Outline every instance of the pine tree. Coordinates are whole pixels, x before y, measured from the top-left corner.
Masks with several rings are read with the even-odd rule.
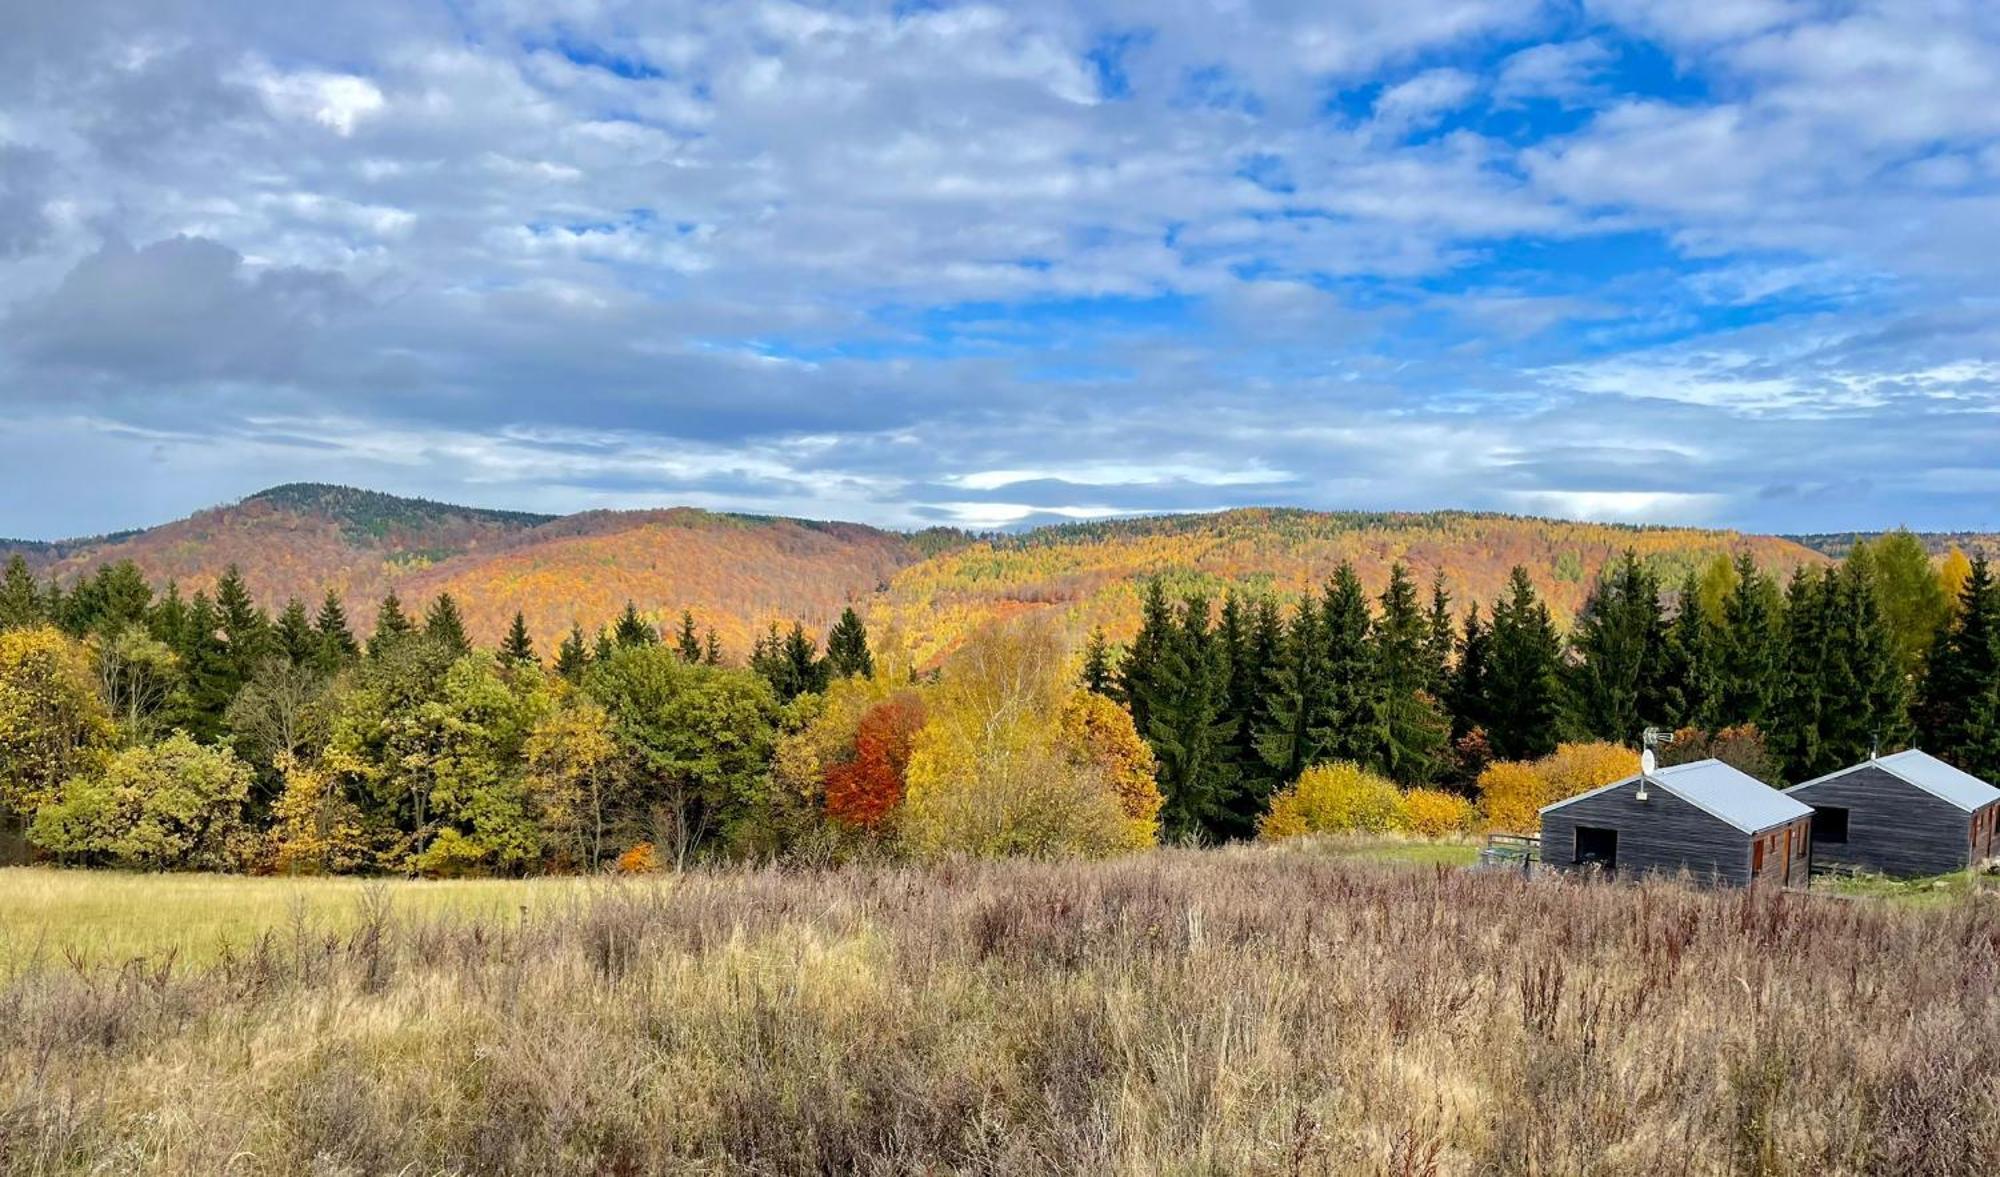
[[[1967,772],[1986,780],[2000,779],[2000,593],[1985,555],[1974,556],[1970,571],[1960,591],[1953,618],[1934,642],[1926,667],[1917,714],[1919,732],[1930,751]]]
[[[1448,689],[1448,707],[1453,723],[1452,736],[1455,741],[1476,730],[1484,730],[1491,720],[1485,706],[1488,690],[1486,680],[1490,662],[1491,643],[1489,629],[1481,620],[1476,602],[1468,611]]]
[[[1157,758],[1159,783],[1165,802],[1161,812],[1162,826],[1171,837],[1213,841],[1229,836],[1229,807],[1235,782],[1226,753],[1235,723],[1228,714],[1228,665],[1226,652],[1213,631],[1208,599],[1197,593],[1184,599],[1163,650],[1154,679],[1148,729],[1144,733]]]
[[[1433,577],[1428,618],[1427,650],[1432,676],[1428,688],[1433,698],[1443,703],[1449,693],[1452,665],[1457,646],[1457,633],[1451,610],[1451,599],[1446,587],[1443,571],[1439,569]]]
[[[504,660],[519,666],[539,663],[525,621],[524,613],[517,610],[502,646],[501,655]]]
[[[396,593],[392,590],[382,600],[378,608],[374,631],[367,643],[367,652],[370,660],[379,659],[391,648],[414,633],[414,625],[405,612]]]
[[[317,636],[303,604],[296,596],[288,600],[277,621],[274,634],[276,648],[291,665],[301,666],[314,662],[317,652]]]
[[[167,723],[206,743],[215,741],[221,733],[223,716],[239,684],[232,679],[229,651],[221,636],[221,618],[205,593],[196,592],[190,604],[179,647],[175,650],[181,665],[181,682],[166,706]]]
[[[254,604],[236,566],[231,565],[217,582],[214,606],[225,650],[222,684],[227,696],[232,698],[238,689],[252,677],[264,659],[277,651],[269,616]]]
[[[1723,604],[1723,623],[1717,644],[1719,693],[1717,721],[1725,726],[1764,723],[1776,687],[1781,636],[1780,599],[1775,584],[1757,568],[1749,553],[1740,554],[1734,566],[1734,586]]]
[[[614,639],[610,631],[600,628],[596,637],[590,661],[595,664],[605,664],[613,659],[621,647]]]
[[[465,629],[462,617],[454,599],[449,593],[440,592],[427,611],[424,624],[424,637],[456,655],[462,655],[471,652],[471,643]]]
[[[573,683],[580,682],[590,663],[590,655],[585,643],[585,636],[579,624],[573,623],[568,635],[560,644],[555,665],[556,672],[565,679]]]
[[[625,609],[613,628],[613,640],[619,648],[633,648],[658,644],[660,639],[657,631],[640,616],[633,601],[628,600]]]
[[[336,592],[329,589],[313,622],[317,646],[316,657],[317,664],[324,673],[333,674],[355,661],[361,650],[350,628],[342,600]]]
[[[16,552],[9,558],[4,576],[0,576],[0,630],[31,627],[42,623],[45,619],[42,594],[22,555]]]
[[[720,666],[722,655],[721,646],[717,632],[714,628],[710,626],[706,631],[704,643],[703,658],[703,664],[709,666]]]
[[[182,599],[176,582],[170,579],[166,590],[155,604],[147,619],[147,630],[153,638],[174,649],[179,649],[188,616],[188,607]]]
[[[1140,628],[1119,667],[1117,696],[1125,703],[1141,736],[1150,731],[1152,706],[1160,690],[1161,666],[1168,647],[1174,639],[1175,626],[1172,608],[1167,599],[1163,582],[1154,577],[1142,591]]]
[[[1439,673],[1433,651],[1434,630],[1420,606],[1414,584],[1403,564],[1392,564],[1389,582],[1380,598],[1381,612],[1371,634],[1371,683],[1373,687],[1374,744],[1369,761],[1399,784],[1414,786],[1428,784],[1438,772],[1449,737],[1449,721],[1431,692]]]
[[[1108,643],[1101,627],[1094,629],[1085,647],[1083,665],[1080,678],[1083,688],[1097,694],[1110,695],[1115,687]]]
[[[1829,687],[1837,690],[1842,662],[1831,644],[1828,579],[1802,568],[1795,571],[1786,587],[1777,678],[1762,724],[1768,749],[1777,760],[1781,777],[1792,780],[1811,779],[1842,766],[1829,755],[1821,725],[1830,701],[1834,707],[1852,706],[1851,695],[1840,694],[1829,700]]]
[[[690,664],[696,664],[702,660],[703,648],[691,610],[684,609],[676,639],[676,651],[683,661]]]
[[[786,667],[786,690],[780,693],[781,701],[788,701],[799,694],[823,692],[830,681],[830,665],[818,656],[817,643],[808,635],[801,622],[795,621],[784,641],[783,656]]]
[[[1322,604],[1320,642],[1321,705],[1312,721],[1314,740],[1326,758],[1369,764],[1379,748],[1379,686],[1375,679],[1374,653],[1371,646],[1371,620],[1366,595],[1352,565],[1344,561],[1337,569]]]
[[[1273,721],[1268,708],[1270,684],[1283,656],[1285,632],[1277,604],[1269,598],[1260,598],[1250,613],[1240,652],[1231,662],[1230,714],[1236,725],[1232,740],[1232,760],[1239,778],[1232,810],[1232,835],[1247,837],[1253,835],[1256,822],[1268,808],[1271,795],[1281,783],[1263,755],[1263,734]]]
[[[827,635],[827,660],[833,675],[839,677],[871,677],[874,672],[874,661],[869,648],[866,629],[861,619],[852,607],[847,607]]]
[[[1322,759],[1320,739],[1314,726],[1323,709],[1326,692],[1325,666],[1319,610],[1313,597],[1306,595],[1298,603],[1285,630],[1279,652],[1267,670],[1261,710],[1256,722],[1255,745],[1266,768],[1265,777],[1281,786],[1296,781],[1305,768]]]
[[[1524,567],[1512,569],[1507,596],[1492,609],[1489,658],[1481,707],[1487,715],[1486,732],[1494,756],[1501,759],[1532,760],[1551,753],[1558,742],[1561,694],[1559,678],[1560,643],[1546,606],[1538,597]]]
[[[1680,587],[1674,618],[1667,630],[1661,653],[1660,688],[1661,720],[1672,729],[1691,727],[1707,730],[1715,726],[1718,687],[1715,679],[1713,626],[1702,607],[1698,582],[1691,571]]]
[[[1836,702],[1825,729],[1832,756],[1842,764],[1855,763],[1871,750],[1896,750],[1907,746],[1912,737],[1909,713],[1909,681],[1903,667],[1896,630],[1883,612],[1872,549],[1864,548],[1850,554],[1835,577],[1831,591],[1831,636],[1844,661],[1842,680],[1831,685],[1828,696]],[[1852,707],[1837,706],[1844,691],[1852,700]]]
[[[1635,552],[1628,548],[1619,564],[1600,578],[1579,614],[1570,641],[1575,657],[1565,668],[1564,679],[1567,716],[1571,730],[1596,739],[1631,744],[1647,724],[1666,721],[1661,674],[1665,667],[1666,628],[1656,578],[1640,563]]]

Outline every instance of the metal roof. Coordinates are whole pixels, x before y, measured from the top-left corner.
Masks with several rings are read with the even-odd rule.
[[[1794,787],[1795,791],[1825,782],[1872,765],[1967,812],[1974,812],[2000,799],[1999,789],[1916,748],[1856,764]]]
[[[1721,761],[1709,759],[1656,769],[1648,778],[1651,783],[1745,833],[1752,834],[1811,815],[1812,808]],[[1543,808],[1544,813],[1623,786],[1634,785],[1640,778],[1637,774]]]

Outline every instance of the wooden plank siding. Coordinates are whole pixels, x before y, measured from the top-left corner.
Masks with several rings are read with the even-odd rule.
[[[1813,848],[1816,860],[1822,864],[1909,878],[1963,870],[1972,862],[1974,815],[1877,766],[1865,764],[1829,779],[1793,788],[1786,794],[1817,809],[1833,806],[1849,810],[1847,842],[1821,842]]]
[[[1750,883],[1752,837],[1655,784],[1645,802],[1636,801],[1637,783],[1630,783],[1542,814],[1542,859],[1551,869],[1575,871],[1575,830],[1579,825],[1617,830],[1616,875],[1622,878],[1687,871],[1698,880],[1739,885]]]

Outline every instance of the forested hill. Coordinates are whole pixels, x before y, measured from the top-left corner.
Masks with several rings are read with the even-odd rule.
[[[1058,525],[974,543],[902,571],[877,606],[878,616],[903,634],[921,660],[945,651],[983,621],[1037,610],[1060,609],[1080,634],[1100,625],[1114,641],[1122,641],[1138,628],[1140,588],[1148,577],[1165,575],[1174,594],[1197,588],[1218,596],[1229,589],[1288,598],[1324,583],[1342,561],[1352,561],[1370,594],[1381,592],[1393,563],[1405,563],[1425,587],[1440,572],[1456,608],[1491,604],[1500,594],[1514,565],[1523,565],[1561,623],[1567,624],[1605,563],[1630,548],[1671,587],[1720,558],[1748,551],[1762,567],[1782,578],[1799,566],[1826,563],[1827,557],[1787,539],[1699,529],[1586,523],[1471,512],[1390,513],[1320,512],[1291,509],[1244,509],[1211,514],[1150,517]]]
[[[1672,586],[1688,571],[1745,550],[1777,576],[1827,557],[1792,540],[1722,531],[1595,524],[1466,512],[1368,513],[1262,509],[1065,524],[980,539],[946,528],[910,535],[859,525],[694,510],[600,511],[562,517],[469,508],[337,486],[294,483],[143,532],[19,547],[37,573],[67,581],[127,558],[158,586],[175,579],[185,595],[207,587],[233,563],[258,601],[273,610],[294,594],[311,605],[330,587],[348,599],[350,613],[364,628],[376,601],[391,588],[417,609],[442,590],[455,596],[476,642],[496,643],[517,609],[540,640],[551,646],[574,621],[589,629],[610,621],[630,600],[656,620],[671,621],[690,608],[737,659],[766,623],[799,619],[818,632],[849,602],[862,607],[878,630],[892,627],[927,661],[988,620],[1042,610],[1059,610],[1079,635],[1100,624],[1117,641],[1136,628],[1139,587],[1147,577],[1165,574],[1176,592],[1197,588],[1289,596],[1322,583],[1342,560],[1352,560],[1371,593],[1381,590],[1392,562],[1404,561],[1425,585],[1440,571],[1457,607],[1494,601],[1514,564],[1525,566],[1561,621],[1574,614],[1603,563],[1631,547]]]
[[[1913,532],[1928,553],[1934,556],[1945,555],[1955,548],[1966,553],[1982,550],[1990,554],[2000,554],[2000,533],[1964,531],[1952,532]],[[1859,542],[1875,540],[1884,532],[1836,532],[1803,534],[1786,537],[1814,550],[1840,559]]]

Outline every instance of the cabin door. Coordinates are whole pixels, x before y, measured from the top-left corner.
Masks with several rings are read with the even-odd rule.
[[[1575,863],[1580,866],[1595,866],[1608,874],[1615,870],[1617,853],[1617,831],[1612,829],[1578,825],[1575,829]]]

